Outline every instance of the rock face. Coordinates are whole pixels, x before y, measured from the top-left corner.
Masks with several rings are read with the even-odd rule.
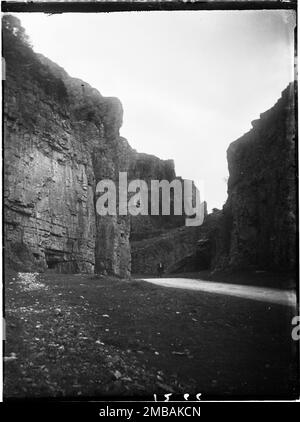
[[[172,189],[170,193],[171,215],[164,216],[160,211],[160,215],[151,215],[145,216],[143,215],[131,216],[131,230],[130,241],[132,242],[154,237],[162,233],[163,231],[185,225],[185,215],[175,215],[172,213],[174,201],[174,195]],[[176,176],[173,160],[163,160],[151,155],[138,153],[132,167],[132,177],[143,180],[147,183],[149,195],[148,196],[148,209],[151,210],[151,180],[164,180],[171,182],[176,179],[183,183],[182,179]]]
[[[288,270],[294,268],[296,260],[296,204],[297,200],[296,191],[296,170],[297,166],[295,146],[296,132],[295,119],[294,84],[290,84],[282,93],[281,97],[273,108],[260,115],[260,119],[256,120],[252,123],[253,128],[246,134],[231,144],[227,152],[229,170],[230,176],[228,182],[228,199],[224,207],[214,245],[215,250],[214,265],[215,269],[242,269],[251,268],[271,270]]]
[[[111,179],[118,185],[119,172],[128,172],[128,180],[139,178],[148,180],[152,178],[172,180],[175,176],[174,163],[170,160],[164,161],[150,155],[137,153],[119,133],[123,115],[122,105],[118,99],[103,97],[98,91],[79,79],[72,78],[60,67],[43,56],[33,52],[18,19],[7,15],[3,20],[3,53],[6,65],[6,78],[4,86],[4,186],[5,258],[9,265],[16,269],[28,271],[42,271],[48,268],[61,272],[105,272],[125,277],[129,275],[131,269],[130,236],[132,224],[132,236],[141,236],[165,225],[177,226],[183,223],[182,218],[175,218],[170,222],[161,217],[100,216],[95,209],[97,199],[96,186],[101,179]]]
[[[129,181],[133,179],[173,181],[176,177],[173,160],[161,160],[154,156],[137,153],[119,133],[123,116],[122,105],[118,99],[103,97],[98,91],[79,79],[72,78],[60,67],[43,56],[34,53],[18,20],[10,15],[3,19],[3,53],[6,65],[6,79],[4,85],[4,209],[5,259],[14,269],[26,271],[40,271],[51,269],[61,272],[98,272],[127,277],[131,271],[131,254],[133,272],[155,274],[158,261],[164,261],[166,271],[185,271],[210,267],[218,269],[235,268],[291,269],[295,266],[296,226],[296,171],[294,89],[292,85],[285,90],[277,104],[254,122],[251,131],[230,145],[228,152],[229,177],[228,198],[223,210],[207,217],[201,227],[184,227],[185,215],[128,216],[100,216],[96,211],[97,194],[96,185],[102,179],[114,180],[118,188],[119,172],[127,172]],[[170,204],[174,206],[174,195]]]
[[[296,238],[297,228],[296,205],[297,201],[296,190],[296,179],[297,159],[295,147],[296,131],[295,120],[294,85],[290,84],[283,92],[281,97],[272,109],[261,114],[259,119],[252,122],[253,128],[246,134],[231,144],[228,149],[227,154],[230,177],[228,181],[228,198],[222,210],[217,210],[207,216],[202,226],[195,228],[184,227],[162,232],[151,239],[132,242],[132,269],[134,273],[157,274],[157,263],[163,262],[167,273],[198,271],[203,269],[220,270],[246,270],[253,269],[260,270],[287,271],[295,269],[296,259]]]
[[[132,260],[132,273],[137,274],[156,275],[158,265],[161,261],[164,265],[164,270],[166,273],[170,273],[174,271],[182,260],[193,253],[195,251],[199,237],[199,228],[191,227],[180,227],[169,230],[167,230],[159,235],[151,238],[147,238],[139,241],[135,241],[131,242]]]
[[[212,214],[208,215],[204,210],[205,215],[204,222],[201,226],[191,227],[179,227],[162,231],[159,235],[141,240],[131,242],[132,264],[132,272],[135,274],[157,275],[157,269],[160,262],[164,263],[164,271],[167,273],[175,273],[188,271],[196,271],[210,268],[211,262],[211,249],[212,245],[211,238],[215,225],[215,215]]]
[[[36,55],[27,43],[22,29],[16,20],[12,21],[8,18],[4,23],[4,55],[6,63],[6,76],[4,97],[5,171],[4,183],[5,227],[5,255],[8,262],[16,268],[28,270],[40,270],[51,268],[63,272],[81,272],[106,271],[125,276],[130,273],[129,223],[128,218],[111,217],[101,218],[95,213],[95,184],[102,177],[116,179],[119,170],[127,170],[131,159],[131,149],[126,141],[118,135],[122,120],[122,106],[116,98],[103,98],[100,93],[81,81],[68,76],[65,71],[41,55]]]

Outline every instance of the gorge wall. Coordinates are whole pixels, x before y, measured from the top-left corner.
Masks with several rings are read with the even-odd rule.
[[[7,264],[17,270],[42,271],[48,268],[61,272],[93,272],[108,273],[126,277],[130,274],[131,266],[130,242],[131,216],[99,216],[95,209],[96,197],[96,183],[102,179],[112,179],[118,184],[119,171],[127,171],[129,180],[137,177],[174,178],[174,162],[143,154],[138,154],[119,133],[123,116],[122,105],[118,99],[103,97],[98,91],[79,79],[72,78],[60,67],[41,55],[34,53],[19,20],[11,16],[5,16],[3,20],[3,51],[6,67],[6,79],[4,83],[4,189],[5,257]],[[137,233],[142,225],[137,217],[132,223],[133,233]],[[150,217],[143,225],[148,230],[154,230]],[[159,221],[154,223],[160,230],[165,222]],[[181,225],[182,221],[176,221],[170,224]]]
[[[297,261],[296,252],[297,226],[297,189],[296,178],[297,170],[295,108],[295,84],[290,84],[282,93],[281,97],[271,109],[261,114],[259,119],[252,122],[253,129],[229,145],[227,155],[229,172],[228,189],[228,198],[222,210],[217,210],[206,217],[202,226],[195,228],[184,227],[167,231],[159,234],[148,241],[142,240],[132,242],[132,270],[136,273],[157,274],[157,264],[164,261],[166,273],[187,272],[209,269],[215,271],[251,270],[284,271],[294,270]]]
[[[218,269],[238,269],[291,270],[295,268],[296,258],[297,206],[297,191],[296,176],[297,172],[296,137],[295,87],[292,82],[282,93],[281,97],[273,107],[260,115],[259,119],[252,122],[252,129],[229,146],[227,153],[229,171],[228,190],[228,196],[214,241],[215,255],[213,261],[213,268]]]
[[[136,241],[154,237],[166,230],[185,225],[185,215],[174,215],[173,211],[174,195],[172,189],[170,192],[170,215],[162,215],[161,209],[159,215],[141,215],[131,216],[131,231],[130,238],[131,244]],[[170,182],[176,179],[182,183],[182,179],[176,176],[174,164],[174,160],[163,160],[151,155],[139,153],[137,155],[133,165],[132,172],[134,178],[143,180],[147,183],[149,195],[148,196],[148,209],[151,210],[151,180],[165,180]]]
[[[136,152],[119,133],[123,117],[122,105],[117,98],[105,97],[85,82],[71,77],[60,67],[43,56],[33,52],[18,19],[6,15],[3,20],[3,51],[6,67],[6,79],[4,83],[4,211],[5,259],[9,266],[20,271],[41,271],[49,269],[61,272],[93,272],[113,274],[126,277],[133,273],[155,274],[158,262],[163,261],[167,272],[191,271],[209,268],[218,270],[250,268],[280,270],[293,269],[296,261],[296,175],[297,165],[295,147],[296,138],[294,84],[288,87],[274,107],[261,115],[249,132],[230,145],[227,152],[229,170],[228,199],[222,210],[208,215],[201,227],[184,227],[185,216],[141,216],[100,216],[96,211],[96,184],[102,179],[112,179],[118,187],[119,172],[127,172],[129,181],[133,179],[170,181],[176,178],[174,161]]]
[[[173,273],[197,271],[210,268],[211,264],[212,249],[212,238],[220,212],[207,215],[206,207],[206,203],[203,203],[204,208],[204,221],[202,225],[191,227],[179,227],[162,231],[160,234],[153,237],[131,242],[132,260],[132,273],[139,274],[157,275],[157,267],[161,261],[164,265],[164,271],[167,273]]]

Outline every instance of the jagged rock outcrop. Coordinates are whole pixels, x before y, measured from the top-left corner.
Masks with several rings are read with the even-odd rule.
[[[253,268],[269,270],[290,270],[294,268],[296,260],[296,238],[297,222],[296,205],[297,201],[296,190],[296,178],[297,160],[295,147],[296,137],[295,114],[295,89],[294,84],[290,84],[282,93],[281,97],[272,109],[261,114],[259,119],[251,123],[253,127],[250,131],[230,145],[227,152],[229,172],[228,189],[228,200],[224,206],[215,240],[215,247],[214,267],[218,269],[242,269]]]

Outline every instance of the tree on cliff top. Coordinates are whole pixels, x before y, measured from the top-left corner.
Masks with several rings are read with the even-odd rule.
[[[20,20],[16,17],[11,15],[4,15],[2,19],[2,23],[3,37],[4,41],[3,44],[3,48],[8,49],[11,44],[11,42],[15,42],[17,39],[21,44],[26,46],[31,47],[30,43],[29,38],[21,24]]]
[[[21,24],[20,20],[14,16],[10,15],[4,15],[2,19],[3,43],[3,49],[2,54],[6,61],[7,75],[15,79],[19,79],[21,85],[27,79],[38,85],[44,91],[46,95],[50,96],[61,104],[68,102],[68,96],[66,88],[61,78],[57,77],[50,67],[42,63],[33,50],[29,38]]]

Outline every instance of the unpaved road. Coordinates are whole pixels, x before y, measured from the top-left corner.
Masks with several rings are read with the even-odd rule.
[[[286,290],[273,289],[261,287],[248,286],[224,283],[203,281],[194,279],[180,278],[143,278],[144,281],[165,287],[185,289],[232,296],[233,296],[260,301],[292,306],[296,306],[296,293],[292,291]]]

